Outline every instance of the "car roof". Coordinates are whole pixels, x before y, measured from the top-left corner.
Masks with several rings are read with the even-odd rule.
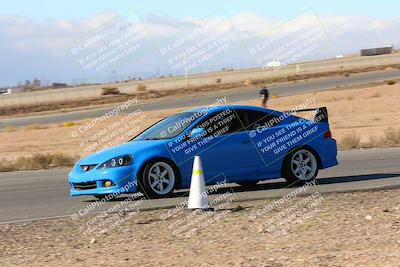
[[[244,109],[257,110],[263,112],[278,112],[276,111],[264,108],[254,106],[246,105],[220,105],[216,106],[207,106],[199,107],[185,111],[188,112],[203,112],[206,110],[210,111],[208,112],[213,112],[222,111],[228,109]]]

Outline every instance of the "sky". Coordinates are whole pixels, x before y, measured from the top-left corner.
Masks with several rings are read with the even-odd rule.
[[[229,1],[225,0],[219,1],[212,0],[192,1],[173,0],[167,1],[133,1],[121,0],[117,1],[103,0],[92,0],[80,1],[76,0],[62,1],[45,0],[27,1],[9,1],[1,0],[1,13],[4,15],[19,15],[37,19],[56,18],[80,18],[94,15],[105,10],[110,9],[118,11],[123,11],[133,7],[137,9],[143,14],[164,15],[181,18],[182,17],[202,17],[213,9],[220,7],[224,7],[232,15],[244,12],[258,13],[259,15],[283,18],[289,18],[305,8],[313,8],[316,12],[321,13],[352,16],[370,16],[382,18],[398,17],[400,8],[400,2],[395,0],[389,1],[338,0],[332,1],[310,0],[306,1],[302,0],[282,0],[278,1],[264,0],[233,0]]]
[[[0,86],[12,85],[37,78],[48,84],[53,82],[86,83],[149,77],[187,74],[228,68],[263,67],[274,62],[285,64],[318,59],[331,58],[336,55],[357,53],[360,48],[390,45],[400,46],[400,36],[398,32],[400,24],[400,1],[316,1],[312,0],[250,1],[151,1],[110,1],[106,0],[66,1],[39,0],[35,1],[0,1],[0,57],[2,61],[0,68]]]

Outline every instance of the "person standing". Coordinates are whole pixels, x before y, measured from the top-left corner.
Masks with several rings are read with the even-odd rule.
[[[267,108],[267,102],[269,98],[269,92],[267,88],[265,87],[263,87],[260,91],[260,97],[262,102],[261,103],[261,107]]]

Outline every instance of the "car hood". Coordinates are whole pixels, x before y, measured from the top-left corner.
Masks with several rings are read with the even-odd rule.
[[[164,140],[151,140],[149,141],[133,141],[129,142],[116,146],[108,148],[102,150],[85,157],[79,160],[77,164],[82,165],[100,164],[106,161],[118,156],[130,154],[135,155],[135,153],[139,153],[141,151],[146,150],[164,143]]]

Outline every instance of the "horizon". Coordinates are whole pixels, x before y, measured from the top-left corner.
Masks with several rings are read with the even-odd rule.
[[[233,5],[228,1],[222,1],[218,6],[209,1],[184,5],[179,4],[179,9],[171,2],[132,3],[124,0],[115,4],[108,0],[100,3],[84,2],[55,3],[45,0],[26,5],[19,5],[12,3],[3,4],[0,20],[0,31],[3,41],[0,45],[0,55],[3,60],[2,68],[0,72],[0,87],[13,86],[35,78],[41,80],[44,85],[59,82],[71,84],[90,83],[97,83],[174,75],[174,76],[216,71],[223,69],[238,69],[263,66],[281,61],[282,66],[295,63],[333,58],[338,55],[358,54],[361,49],[394,45],[395,50],[400,44],[396,26],[400,21],[400,17],[395,11],[400,4],[396,2],[384,5],[377,3],[349,3],[342,1],[331,3],[318,3],[318,1],[301,1],[294,3],[287,1],[274,2],[256,1],[249,3],[240,2]],[[127,36],[131,37],[113,58],[108,58],[103,46],[113,44],[118,40],[122,40]],[[187,52],[194,46],[203,50],[202,43],[207,37],[217,43],[210,53],[196,54]],[[92,39],[91,47],[80,49],[79,44],[87,43],[91,35],[99,37],[99,33],[106,34],[98,40]],[[122,23],[121,27],[117,33],[110,33],[109,29]],[[294,50],[295,45],[302,45],[302,55],[296,54]],[[93,61],[99,49],[103,49],[103,55],[97,57],[96,63]],[[109,63],[100,65],[99,59]],[[307,36],[307,32],[314,33]]]

